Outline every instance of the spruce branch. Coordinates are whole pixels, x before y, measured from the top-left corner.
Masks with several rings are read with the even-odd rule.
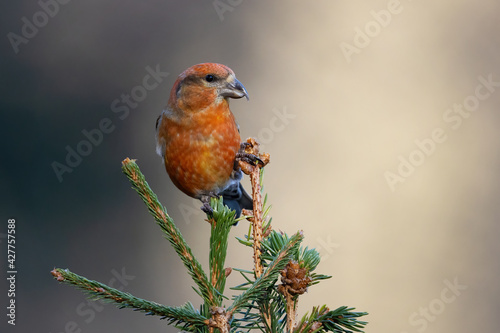
[[[260,177],[260,168],[265,166],[269,162],[270,158],[269,154],[259,154],[259,143],[253,138],[248,138],[245,147],[245,153],[253,155],[259,158],[264,163],[253,165],[244,161],[239,160],[239,165],[241,169],[245,174],[249,175],[252,187],[253,209],[253,216],[251,220],[253,225],[253,239],[254,261],[254,269],[256,278],[258,278],[262,275],[263,269],[261,261],[261,243],[263,235],[262,231],[263,219],[263,204]]]
[[[300,266],[298,262],[294,260],[290,260],[286,266],[281,272],[281,278],[282,284],[278,286],[278,291],[285,297],[286,305],[287,331],[292,331],[295,325],[299,295],[301,295],[305,293],[312,279],[310,277],[308,268]]]
[[[287,331],[290,332],[295,328],[295,323],[297,315],[298,297],[298,295],[294,297],[291,293],[285,292],[286,306],[286,323]]]
[[[159,316],[163,319],[166,319],[168,323],[189,331],[194,331],[206,326],[209,320],[198,313],[191,303],[187,303],[180,307],[170,307],[136,297],[130,294],[110,287],[102,283],[85,278],[66,269],[55,268],[51,273],[57,281],[68,284],[73,285],[82,290],[93,300],[104,300],[108,302],[113,303],[120,308],[129,308],[146,313],[146,315]]]
[[[210,332],[213,332],[213,328],[218,328],[220,332],[221,333],[229,333],[230,327],[230,323],[232,315],[228,313],[227,313],[225,309],[221,307],[215,307],[211,309],[210,314],[211,312],[211,317],[208,324],[209,326]]]
[[[51,273],[59,282],[71,284],[83,290],[94,300],[102,300],[114,303],[120,308],[129,308],[166,319],[169,324],[189,332],[229,333],[230,331],[259,329],[264,332],[283,332],[298,333],[325,332],[344,333],[361,332],[367,323],[357,319],[368,314],[344,306],[331,311],[325,306],[312,308],[311,315],[307,314],[295,325],[299,297],[311,286],[330,276],[313,273],[321,259],[317,250],[299,246],[304,237],[301,231],[290,237],[284,233],[271,230],[271,218],[267,218],[269,207],[265,208],[267,200],[267,194],[262,201],[262,167],[269,162],[269,155],[258,153],[258,143],[253,139],[248,139],[245,148],[245,153],[255,155],[260,165],[239,161],[240,168],[251,177],[254,205],[253,216],[248,218],[252,223],[245,240],[239,239],[240,243],[253,248],[254,267],[253,271],[237,269],[242,275],[247,282],[231,289],[241,291],[240,295],[232,297],[233,303],[226,309],[222,304],[226,278],[233,269],[224,267],[227,252],[228,238],[231,227],[236,221],[234,212],[224,205],[221,198],[212,198],[210,202],[213,212],[209,219],[211,228],[208,278],[166,210],[158,201],[134,160],[127,159],[123,161],[122,169],[132,183],[134,189],[141,197],[163,232],[183,262],[198,288],[194,290],[205,300],[198,311],[189,302],[179,307],[170,307],[142,299],[62,269],[54,269]],[[281,275],[281,284],[276,283]]]
[[[257,157],[261,163],[253,164],[240,160],[239,165],[242,170],[245,174],[249,175],[252,187],[253,213],[253,217],[249,219],[252,223],[253,238],[254,266],[254,270],[255,278],[260,278],[263,273],[263,267],[261,259],[261,244],[263,236],[263,227],[264,213],[263,211],[264,203],[262,199],[262,186],[261,168],[262,168],[269,163],[270,158],[269,154],[260,154],[259,149],[259,143],[253,138],[248,138],[245,145],[245,153],[252,155]],[[269,331],[272,325],[272,314],[264,309],[262,302],[261,305],[261,309],[262,319],[265,324],[267,331]],[[265,229],[271,231],[269,222]],[[264,201],[268,198],[265,196]]]
[[[281,319],[285,313],[285,302],[282,296],[277,293],[275,285],[279,275],[283,270],[293,255],[298,249],[303,237],[303,233],[299,232],[287,240],[277,254],[273,261],[268,264],[266,269],[261,276],[254,281],[249,280],[243,273],[253,273],[247,271],[239,270],[247,280],[247,282],[233,289],[245,291],[241,295],[236,298],[233,304],[227,311],[231,313],[237,312],[243,317],[235,320],[235,326],[239,328],[249,329],[258,328],[263,331],[270,332],[283,332],[284,323]]]
[[[330,278],[330,276],[314,273],[311,272],[315,270],[320,261],[320,254],[314,249],[310,249],[307,247],[300,247],[297,251],[292,254],[292,258],[281,272],[281,278],[282,284],[278,285],[278,290],[283,296],[285,300],[286,310],[286,315],[287,331],[291,331],[295,326],[299,296],[306,292],[308,287],[317,283],[321,280]],[[273,231],[262,241],[262,261],[264,266],[275,257],[281,247],[289,241],[289,237],[286,233]]]
[[[227,252],[228,238],[231,228],[235,222],[235,212],[224,205],[221,198],[212,198],[210,203],[213,211],[210,221],[211,225],[210,248],[209,260],[211,284],[218,292],[217,304],[219,307],[222,303],[222,296],[224,291],[226,279],[231,270],[230,268],[226,269],[224,267]]]
[[[253,239],[254,261],[254,269],[255,275],[258,279],[262,275],[263,269],[261,261],[261,246],[260,246],[262,239],[262,209],[261,192],[260,185],[258,181],[260,173],[258,166],[253,166],[250,174],[250,178],[252,186],[252,194],[254,206],[253,211]]]
[[[273,286],[276,281],[281,270],[283,270],[289,260],[291,254],[296,251],[300,243],[303,239],[303,233],[298,232],[290,238],[290,242],[285,245],[275,258],[269,265],[260,277],[255,280],[252,285],[241,294],[235,298],[233,304],[228,308],[228,312],[232,314],[239,310],[242,307],[253,301],[258,301],[270,286]]]
[[[244,330],[257,329],[266,332],[286,332],[285,328],[286,320],[284,320],[286,312],[285,310],[286,306],[285,301],[283,296],[277,292],[275,286],[270,286],[258,302],[254,301],[242,308],[235,316],[233,327]],[[263,314],[269,314],[266,316]]]
[[[183,262],[193,280],[197,285],[201,294],[205,301],[210,306],[217,306],[218,301],[217,292],[208,279],[200,264],[193,255],[191,250],[178,229],[164,207],[160,204],[156,195],[149,186],[135,161],[127,158],[122,163],[122,170],[128,178],[132,184],[134,189],[140,196],[148,208],[150,212]]]
[[[363,332],[362,330],[367,323],[368,322],[360,321],[356,318],[369,314],[365,312],[353,312],[354,308],[349,308],[345,306],[340,307],[335,310],[331,311],[324,305],[321,307],[313,307],[310,315],[306,314],[294,329],[293,333],[331,332],[338,333],[342,333]]]

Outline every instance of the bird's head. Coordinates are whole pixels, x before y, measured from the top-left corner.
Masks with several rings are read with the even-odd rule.
[[[228,67],[222,64],[210,63],[203,63],[192,66],[179,75],[171,91],[168,104],[169,108],[186,112],[203,110],[207,107],[224,102],[227,103],[229,97],[237,99],[244,97],[249,98],[246,90],[242,83],[236,79],[234,72]]]

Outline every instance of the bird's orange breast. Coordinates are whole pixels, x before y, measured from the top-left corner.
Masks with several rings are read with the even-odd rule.
[[[210,192],[217,193],[224,189],[230,178],[234,165],[235,157],[240,145],[241,139],[233,116],[228,107],[227,101],[222,101],[217,107],[210,107],[192,114],[188,117],[184,117],[177,119],[164,116],[161,123],[160,134],[165,142],[165,167],[173,183],[187,195],[197,198]]]

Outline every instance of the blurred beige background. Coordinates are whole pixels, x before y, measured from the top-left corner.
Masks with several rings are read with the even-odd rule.
[[[126,157],[137,158],[143,172],[206,268],[209,230],[198,204],[173,187],[154,149],[154,124],[178,73],[198,62],[221,62],[231,67],[250,93],[250,101],[231,101],[232,109],[241,127],[242,137],[256,136],[271,155],[271,164],[266,168],[265,189],[272,204],[273,228],[290,233],[303,229],[306,237],[304,245],[317,248],[323,257],[317,272],[334,276],[309,290],[299,303],[300,317],[314,305],[327,304],[332,309],[345,304],[370,313],[366,332],[497,332],[500,328],[499,266],[500,124],[500,4],[495,1],[375,1],[259,2],[222,0],[214,2],[116,1],[59,4],[59,11],[26,43],[19,44],[17,54],[8,38],[3,39],[4,62],[2,115],[6,124],[1,179],[8,190],[2,197],[2,213],[18,220],[18,325],[7,327],[8,332],[63,332],[69,326],[79,332],[177,332],[162,321],[108,305],[88,305],[80,292],[54,282],[48,273],[55,265],[106,283],[123,269],[129,276],[123,289],[141,297],[168,305],[199,304],[184,269],[120,171],[120,161]],[[81,131],[96,128],[103,118],[110,118],[115,127],[71,173],[64,173],[60,183],[51,166],[54,161],[64,163],[67,145],[75,149],[84,136]],[[112,112],[112,103],[142,84],[148,67],[170,73],[126,114]],[[33,1],[12,5],[2,21],[2,32],[22,35],[23,17],[30,19],[43,7]],[[251,268],[251,253],[232,240],[227,266]],[[231,232],[240,238],[248,229],[243,223]],[[227,283],[228,287],[241,282],[234,273]]]

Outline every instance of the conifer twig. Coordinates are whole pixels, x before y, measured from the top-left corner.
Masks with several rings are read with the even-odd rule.
[[[228,313],[232,314],[249,302],[256,299],[265,292],[268,287],[274,284],[281,270],[285,267],[294,251],[297,251],[298,247],[303,239],[303,233],[298,232],[292,236],[288,242],[277,255],[275,259],[271,262],[261,276],[255,280],[253,284],[244,292],[237,297],[235,299],[233,303],[228,309]]]
[[[259,180],[260,176],[260,171],[257,166],[253,166],[252,171],[250,174],[250,178],[252,186],[252,195],[254,204],[253,213],[253,248],[254,252],[255,274],[257,278],[261,276],[263,271],[263,268],[261,260],[261,252],[262,230],[262,202],[260,182]]]
[[[294,298],[288,293],[285,295],[286,299],[287,327],[287,331],[290,332],[294,329],[297,314],[296,311],[298,303],[298,296],[294,301]]]
[[[253,224],[253,239],[254,261],[254,269],[256,278],[258,278],[262,275],[263,269],[261,258],[262,227],[263,221],[263,203],[260,182],[260,168],[265,166],[269,161],[270,157],[269,154],[259,154],[259,143],[253,138],[248,138],[246,142],[245,153],[253,155],[259,158],[264,163],[262,164],[252,165],[244,161],[240,161],[239,165],[244,173],[250,176],[250,179],[252,187],[253,211],[253,216],[251,220]]]
[[[294,260],[290,260],[286,267],[281,272],[281,276],[282,284],[278,286],[278,291],[285,296],[286,303],[287,325],[287,329],[290,333],[295,327],[295,323],[297,314],[296,311],[297,309],[299,296],[305,293],[312,280],[309,273],[309,267],[301,267],[300,263]]]
[[[239,162],[239,166],[244,173],[250,176],[250,182],[252,185],[253,216],[250,220],[253,226],[252,230],[253,246],[254,270],[255,278],[259,279],[262,275],[264,268],[263,268],[261,255],[262,251],[261,247],[262,239],[263,209],[264,204],[262,198],[262,190],[260,184],[260,168],[265,166],[270,160],[269,154],[259,154],[259,143],[253,138],[248,138],[245,147],[245,153],[253,155],[259,158],[263,162],[262,165],[258,163],[255,165],[242,161]],[[262,313],[262,318],[265,323],[265,327],[269,329],[271,326],[271,314],[265,310],[265,307],[261,307]]]
[[[131,308],[137,311],[145,312],[148,315],[161,316],[161,319],[166,319],[169,323],[181,328],[187,328],[202,327],[208,324],[208,320],[197,312],[193,305],[188,303],[180,307],[170,307],[136,297],[130,294],[110,287],[102,283],[85,278],[66,269],[55,268],[51,273],[57,281],[73,285],[87,293],[91,299],[96,300],[102,299],[116,304],[120,308]]]
[[[209,265],[210,277],[212,286],[217,290],[218,294],[217,304],[220,306],[222,303],[222,296],[225,288],[226,278],[232,270],[229,268],[224,268],[227,253],[228,239],[229,233],[235,221],[235,212],[224,205],[222,199],[211,198],[210,202],[213,212],[210,220],[211,226]]]
[[[231,272],[231,268],[224,268],[227,251],[228,233],[235,221],[235,212],[226,207],[220,198],[211,200],[211,206],[214,212],[211,220],[212,230],[210,241],[210,258],[209,279],[165,209],[152,191],[134,160],[126,159],[122,162],[122,169],[144,202],[176,252],[180,257],[197,286],[196,290],[205,301],[198,311],[189,301],[181,307],[171,307],[142,299],[73,273],[66,269],[55,268],[51,273],[57,281],[73,285],[87,293],[92,300],[102,300],[114,303],[120,308],[129,308],[154,316],[159,316],[170,324],[185,331],[193,332],[228,333],[239,328],[246,330],[258,329],[264,332],[313,333],[318,331],[340,333],[362,332],[366,322],[357,320],[366,312],[353,312],[354,308],[343,306],[331,312],[326,306],[314,307],[310,315],[307,314],[295,325],[298,297],[306,291],[308,287],[330,277],[313,272],[320,261],[319,253],[315,249],[301,248],[300,244],[304,237],[301,231],[290,237],[284,233],[278,233],[271,230],[269,219],[267,232],[263,235],[263,220],[267,213],[263,211],[263,203],[261,191],[261,168],[269,162],[269,154],[259,154],[258,143],[253,139],[248,139],[244,153],[256,156],[260,164],[239,161],[240,168],[251,178],[254,207],[253,212],[254,216],[248,219],[252,222],[253,237],[248,236],[247,241],[239,240],[242,244],[254,247],[254,271],[237,270],[245,277],[246,282],[232,289],[243,291],[240,295],[233,297],[233,303],[226,309],[222,304],[224,289],[227,275]],[[276,284],[280,274],[282,284]]]
[[[210,330],[213,331],[213,328],[218,328],[220,333],[229,333],[230,327],[230,320],[232,316],[231,314],[227,313],[225,309],[221,307],[215,307],[211,309],[211,318],[208,323],[209,327]]]
[[[132,184],[134,189],[140,196],[148,208],[151,214],[155,219],[169,241],[182,260],[189,273],[197,285],[203,297],[209,306],[217,306],[217,293],[207,277],[200,264],[193,255],[191,250],[178,229],[164,207],[160,204],[156,195],[150,188],[139,168],[135,161],[127,158],[122,163],[122,170],[126,175]]]
[[[263,273],[263,268],[261,256],[262,252],[261,245],[263,234],[262,230],[263,220],[263,203],[260,182],[260,168],[265,166],[269,161],[270,157],[269,154],[259,154],[259,143],[253,138],[248,138],[246,142],[245,153],[253,155],[259,158],[263,163],[263,165],[259,164],[255,165],[242,161],[238,163],[244,173],[250,176],[250,178],[252,189],[253,211],[253,216],[250,220],[252,221],[254,262],[254,274],[257,279],[261,277]],[[271,327],[271,314],[265,311],[262,314],[262,318],[265,322],[265,327]]]
[[[346,306],[340,307],[332,311],[325,305],[321,307],[317,306],[313,307],[310,315],[306,313],[293,331],[293,333],[306,333],[318,331],[320,328],[324,331],[330,331],[336,333],[343,333],[362,332],[364,327],[368,322],[360,321],[357,318],[368,315],[366,312],[353,312],[354,308],[350,308]]]

